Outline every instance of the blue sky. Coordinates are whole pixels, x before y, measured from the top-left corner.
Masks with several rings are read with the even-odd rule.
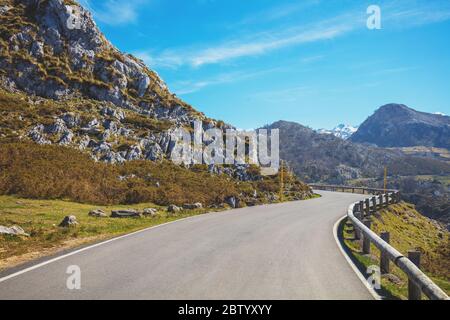
[[[150,68],[158,72],[174,93],[211,117],[224,120],[240,128],[255,128],[280,119],[295,121],[314,128],[331,128],[340,123],[359,124],[378,107],[389,102],[403,103],[420,111],[450,113],[450,0],[388,0],[382,1],[344,0],[136,0],[79,0],[91,10],[98,25],[115,46],[144,60]],[[370,30],[366,27],[367,7],[373,4],[380,6],[382,29]]]

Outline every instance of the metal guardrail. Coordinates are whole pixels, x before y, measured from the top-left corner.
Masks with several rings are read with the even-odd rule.
[[[345,192],[347,190],[351,191],[353,193],[357,193],[354,191],[360,190],[362,194],[382,194],[388,192],[398,192],[398,190],[392,189],[385,189],[387,190],[382,189],[363,187],[346,186],[336,185],[331,185],[311,184],[307,184],[314,189],[320,190],[339,191]]]
[[[354,193],[357,190],[362,190],[363,194],[367,191],[377,195],[355,203],[351,204],[348,209],[347,214],[355,229],[355,238],[362,240],[363,253],[370,253],[370,244],[373,243],[376,248],[380,250],[380,264],[382,273],[389,273],[389,261],[391,261],[405,273],[408,277],[408,298],[411,300],[420,300],[422,291],[429,299],[436,300],[449,300],[449,296],[440,288],[426,275],[419,269],[420,261],[420,253],[413,251],[409,252],[407,257],[401,253],[389,244],[389,234],[385,233],[380,236],[370,229],[371,222],[366,217],[377,210],[400,201],[400,192],[397,190],[389,189],[385,191],[384,189],[367,188],[360,187],[310,184],[313,189],[320,190],[342,191],[349,190]]]

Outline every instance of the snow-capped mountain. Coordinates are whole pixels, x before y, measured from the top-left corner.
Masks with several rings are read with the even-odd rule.
[[[317,132],[323,134],[332,134],[337,137],[341,138],[345,140],[349,138],[353,133],[357,131],[358,127],[356,127],[346,124],[339,124],[339,125],[332,129],[333,130],[323,129],[318,129]]]

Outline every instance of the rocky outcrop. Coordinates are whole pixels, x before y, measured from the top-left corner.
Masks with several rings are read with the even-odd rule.
[[[77,3],[60,0],[22,0],[22,5],[2,6],[1,24],[14,26],[0,34],[0,68],[6,72],[6,80],[12,86],[31,94],[53,99],[67,99],[75,97],[83,97],[111,103],[118,107],[138,112],[157,119],[171,120],[177,123],[188,124],[193,118],[198,118],[199,114],[190,109],[188,105],[171,94],[165,84],[155,72],[148,69],[142,61],[130,55],[122,53],[107,40],[97,27],[90,13]],[[105,114],[121,119],[121,112],[104,109]],[[25,23],[16,24],[19,16]]]

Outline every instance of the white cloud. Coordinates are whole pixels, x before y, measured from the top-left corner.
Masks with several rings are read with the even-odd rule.
[[[151,67],[176,68],[183,66],[198,67],[222,63],[241,58],[260,56],[285,48],[299,46],[304,44],[335,39],[356,30],[365,30],[366,22],[365,11],[358,8],[330,19],[310,24],[295,25],[288,29],[283,28],[262,31],[257,33],[247,33],[236,38],[216,43],[210,43],[200,46],[167,48],[159,52],[151,49],[134,53],[148,63]],[[403,0],[393,2],[389,1],[381,2],[383,25],[383,32],[399,27],[406,28],[424,24],[439,22],[450,18],[450,2],[444,2],[437,0],[433,3],[419,0],[413,3]],[[276,19],[290,14],[299,10],[306,5],[297,4],[283,7],[257,15],[259,19]],[[133,21],[136,17],[135,4],[141,0],[129,0],[123,3],[125,15],[122,21]],[[107,0],[105,7],[109,9],[110,13],[117,9],[111,3],[117,4],[117,0]],[[398,72],[406,70],[386,70],[386,73]],[[317,3],[320,1],[309,0],[308,4]],[[111,14],[103,13],[99,17],[109,16]],[[115,23],[121,23],[119,18]]]
[[[134,53],[152,66],[167,67],[174,68],[185,65],[193,67],[199,67],[205,65],[225,62],[234,59],[261,55],[284,48],[303,44],[332,39],[341,36],[354,29],[360,20],[356,17],[342,16],[308,26],[298,26],[282,31],[277,30],[273,31],[268,31],[246,36],[246,39],[233,40],[225,42],[205,48],[186,48],[168,49],[156,55],[148,50]]]

